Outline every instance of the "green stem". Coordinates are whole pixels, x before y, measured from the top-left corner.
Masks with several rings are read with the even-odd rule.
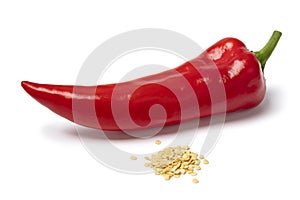
[[[259,51],[254,52],[255,55],[260,62],[261,63],[262,71],[264,71],[265,65],[268,59],[271,55],[277,44],[282,34],[280,31],[277,31],[275,30],[272,35],[271,37],[265,46]]]

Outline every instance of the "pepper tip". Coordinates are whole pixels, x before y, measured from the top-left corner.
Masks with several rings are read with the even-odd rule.
[[[28,89],[29,82],[27,81],[21,81],[21,85],[24,90],[26,90],[27,87]]]
[[[24,90],[29,94],[30,94],[30,88],[32,88],[32,82],[26,81],[21,81],[21,85]]]

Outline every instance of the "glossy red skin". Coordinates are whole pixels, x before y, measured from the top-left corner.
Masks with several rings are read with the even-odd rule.
[[[43,105],[59,115],[78,124],[93,128],[105,130],[131,130],[159,126],[177,124],[184,121],[207,116],[218,113],[229,112],[253,107],[259,104],[264,98],[266,89],[264,76],[259,62],[253,53],[248,51],[244,44],[236,38],[225,38],[212,46],[196,58],[176,68],[157,74],[122,83],[94,86],[75,86],[40,84],[24,81],[22,82],[22,86],[26,91],[30,95]],[[195,93],[198,101],[198,105],[191,101],[190,95],[184,95],[177,99],[173,92],[162,85],[178,85],[182,76],[187,80]],[[226,105],[225,110],[211,110],[213,106],[208,88],[208,84],[224,84],[226,98],[217,99],[214,103],[222,103]],[[113,113],[111,105],[112,99],[117,104],[125,101],[129,101],[129,110],[131,118],[136,124],[126,123],[121,126],[115,120],[127,120],[128,116],[121,110],[117,113],[117,117]],[[155,104],[159,104],[163,106],[166,112],[166,118],[156,117],[149,118],[149,108]],[[215,71],[212,67],[208,67],[201,61],[211,59],[215,64],[220,74],[220,78],[213,79]],[[180,106],[181,102],[187,103],[186,112],[183,117]],[[112,96],[113,91],[116,87],[122,91],[123,95],[116,93]],[[203,70],[206,72],[204,77],[198,72]],[[132,88],[139,86],[137,90],[132,93]],[[198,106],[200,112],[194,112],[196,106]]]

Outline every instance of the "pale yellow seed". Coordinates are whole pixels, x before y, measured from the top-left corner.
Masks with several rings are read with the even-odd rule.
[[[161,173],[163,170],[159,168],[160,169],[156,169],[156,171]]]
[[[137,157],[135,156],[131,156],[130,159],[133,160],[137,160]]]
[[[205,159],[203,160],[203,164],[209,164],[209,161]]]
[[[186,172],[186,170],[182,169],[180,169],[180,174],[185,174]]]
[[[170,176],[167,174],[165,174],[163,175],[165,180],[170,180]]]
[[[146,156],[145,159],[149,161],[151,161],[151,159],[150,158]]]
[[[144,166],[146,167],[150,167],[150,164],[149,163],[145,163]]]
[[[189,175],[196,176],[198,174],[195,172],[193,172]]]
[[[189,150],[191,148],[189,147],[186,145],[185,144],[182,148],[186,150]]]
[[[176,165],[170,170],[173,172],[174,172],[178,169],[178,165]]]
[[[200,159],[204,159],[205,158],[204,155],[200,155],[199,157]]]
[[[197,170],[201,170],[201,167],[198,165],[196,165],[195,168]]]
[[[196,159],[194,162],[195,165],[198,165],[202,162],[198,159]]]
[[[191,175],[193,172],[193,171],[188,170],[187,173]]]
[[[161,141],[159,140],[155,140],[155,144],[160,145],[161,143]]]
[[[189,160],[189,156],[186,154],[184,154],[182,158],[184,158],[182,159],[186,161]]]
[[[179,178],[181,176],[177,174],[173,176],[175,177],[173,178]]]
[[[195,178],[191,181],[194,181],[192,182],[196,184],[199,183],[199,180],[196,178]]]
[[[192,155],[192,160],[198,159],[197,158],[198,155],[194,153]]]

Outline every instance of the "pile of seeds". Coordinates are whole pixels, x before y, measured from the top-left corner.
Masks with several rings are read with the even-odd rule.
[[[202,159],[204,164],[208,164],[208,161],[202,155],[200,156],[196,153],[192,152],[188,146],[177,146],[175,147],[168,147],[151,156],[151,158],[147,157],[144,158],[150,162],[145,163],[145,167],[150,167],[154,170],[156,175],[162,175],[165,180],[169,180],[173,177],[178,179],[181,175],[188,174],[195,176],[198,174],[194,170],[201,170],[200,164]],[[194,178],[193,181],[194,183],[198,183],[198,179]]]

